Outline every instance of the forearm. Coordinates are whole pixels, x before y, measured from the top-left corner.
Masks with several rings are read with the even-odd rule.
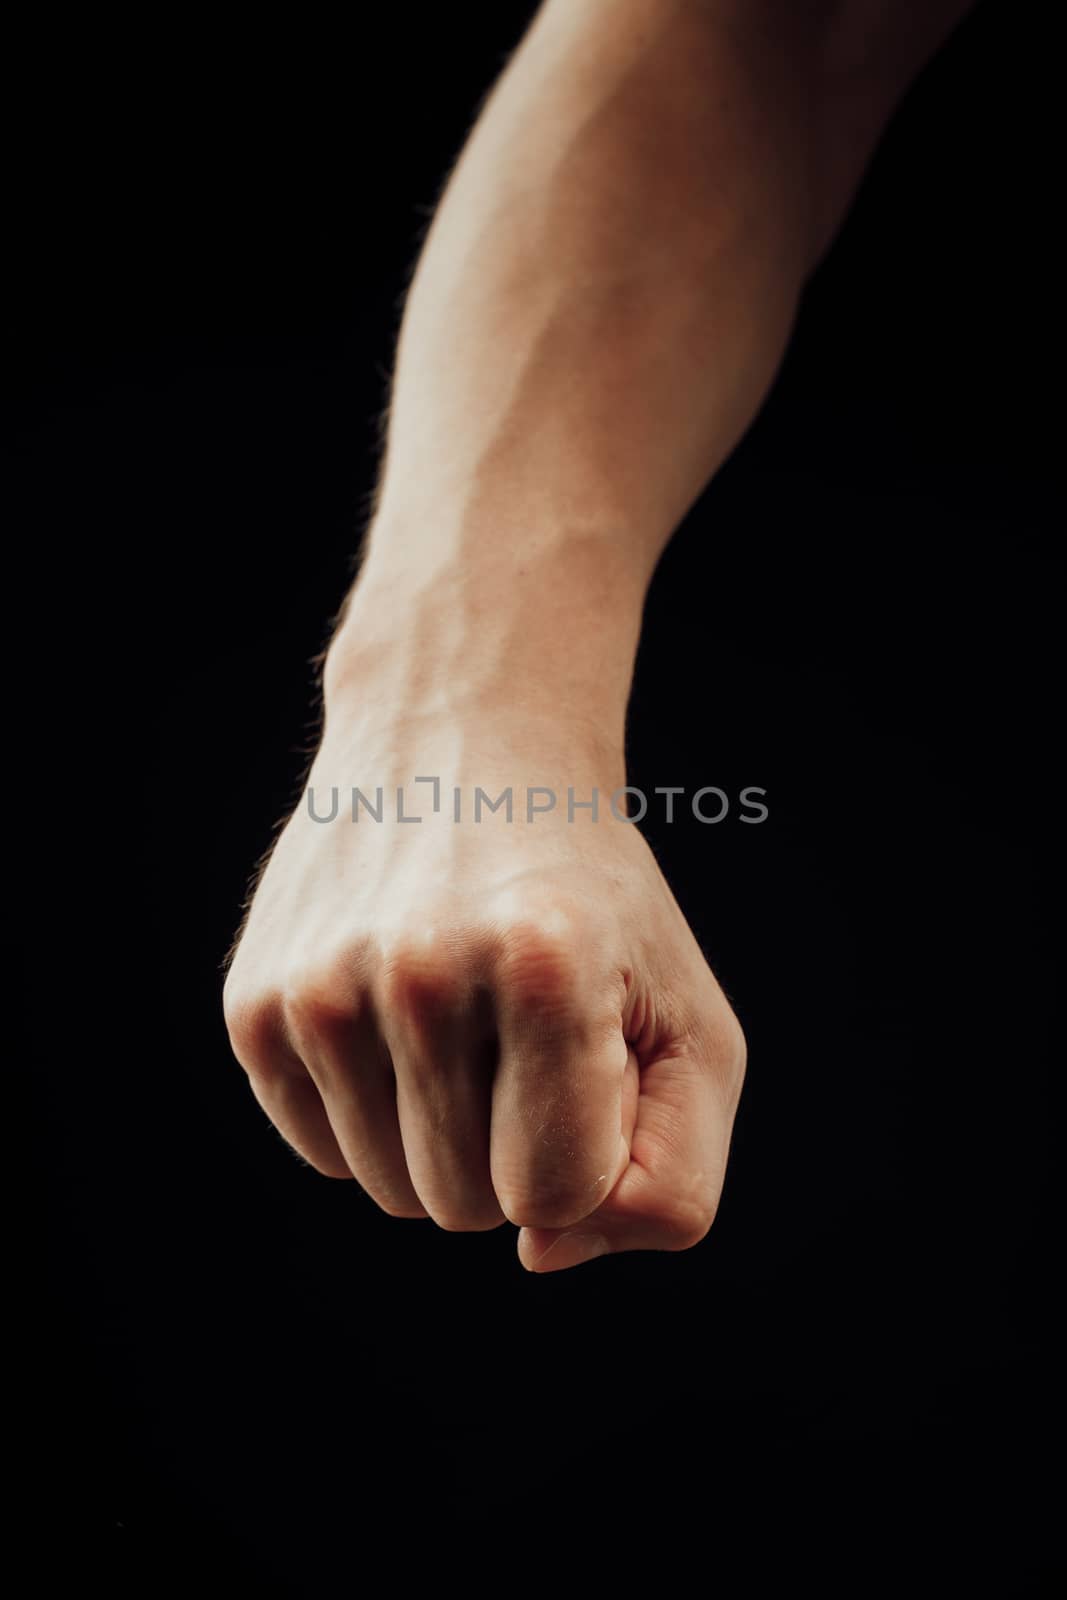
[[[733,8],[655,0],[549,0],[491,97],[449,184],[418,265],[402,326],[379,501],[360,584],[331,664],[334,677],[347,676],[352,649],[372,651],[397,626],[398,614],[435,616],[446,597],[457,623],[439,638],[439,668],[456,667],[449,644],[475,667],[463,618],[483,632],[477,650],[490,677],[497,657],[519,681],[526,665],[543,673],[547,638],[566,644],[568,679],[577,688],[608,671],[627,684],[645,588],[664,542],[755,413],[767,389],[787,338],[807,259],[804,76],[787,48],[751,22],[727,25]]]

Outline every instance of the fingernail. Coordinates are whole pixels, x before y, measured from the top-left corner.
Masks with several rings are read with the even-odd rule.
[[[599,1234],[572,1232],[560,1235],[534,1263],[535,1270],[541,1270],[543,1266],[548,1270],[558,1270],[584,1263],[608,1252],[610,1248],[608,1238]]]

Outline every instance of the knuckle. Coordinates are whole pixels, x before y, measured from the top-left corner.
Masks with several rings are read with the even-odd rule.
[[[675,1195],[661,1200],[655,1209],[654,1220],[665,1241],[665,1249],[682,1252],[700,1243],[708,1234],[713,1224],[717,1207],[709,1197],[685,1196]]]
[[[358,950],[347,949],[343,955],[291,973],[283,987],[281,1003],[285,1023],[292,1037],[297,1040],[307,1037],[329,1037],[350,1028],[358,1009],[360,989],[359,984],[360,956]]]
[[[747,1041],[740,1023],[732,1010],[727,1010],[716,1022],[707,1041],[706,1056],[719,1081],[725,1099],[734,1107],[739,1099],[747,1067]]]
[[[713,994],[703,1007],[683,1015],[679,1020],[679,1038],[697,1063],[711,1074],[727,1092],[739,1093],[747,1065],[747,1040],[740,1022],[725,996],[719,992]]]
[[[287,1029],[294,1040],[328,1035],[345,1023],[347,1012],[339,998],[325,988],[302,978],[287,986],[282,1003]]]
[[[566,1013],[574,1004],[578,988],[578,939],[562,921],[521,923],[512,927],[504,937],[498,960],[498,971],[501,985],[512,1001],[526,1010],[556,1014]]]
[[[450,1013],[460,1002],[463,985],[461,968],[453,948],[440,934],[430,933],[419,939],[407,939],[395,942],[381,957],[378,983],[381,1005],[386,1013],[402,1019],[413,1020]]]
[[[271,1057],[280,1035],[280,1020],[277,1004],[268,997],[228,989],[224,994],[223,1008],[224,1020],[233,1053],[240,1064],[248,1072],[256,1071],[262,1075],[268,1070]]]
[[[747,1060],[747,1041],[739,1020],[732,1009],[727,1009],[716,1032],[717,1053],[725,1068],[732,1073],[739,1076],[743,1074]]]
[[[287,983],[282,999],[282,1012],[285,1017],[286,1031],[297,1044],[306,1038],[328,1038],[352,1022],[352,997],[321,979],[302,976]]]
[[[728,1059],[728,1081],[736,1098],[740,1093],[747,1070],[748,1050],[746,1037],[740,1023],[734,1018],[735,1030],[731,1052]]]

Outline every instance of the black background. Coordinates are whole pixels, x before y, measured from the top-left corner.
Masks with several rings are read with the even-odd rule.
[[[391,1582],[529,1578],[541,1558],[565,1582],[649,1560],[671,1589],[695,1554],[699,1581],[731,1594],[802,1574],[867,1594],[886,1584],[1014,1594],[1054,1592],[1056,1548],[1052,1186],[1054,964],[1048,866],[1059,801],[1054,694],[1060,497],[1056,65],[1041,9],[983,3],[907,98],[833,252],[809,288],[786,365],[760,419],[670,546],[651,593],[631,720],[631,782],[767,786],[767,825],[647,827],[666,871],[746,1027],[751,1061],[722,1211],[705,1244],[684,1255],[620,1257],[544,1279],[520,1270],[511,1229],[464,1237],[386,1218],[352,1185],[331,1184],[297,1163],[258,1111],[225,1042],[219,972],[250,868],[298,790],[312,714],[310,660],[342,595],[375,469],[374,445],[402,289],[440,181],[530,7],[370,9],[328,24],[293,18],[223,37],[217,22],[79,23],[16,42],[10,217],[24,275],[8,302],[20,351],[11,453],[22,494],[15,546],[32,573],[10,603],[33,627],[18,679],[39,840],[17,825],[10,848],[34,887],[23,943],[33,1079],[44,1095],[40,1171],[24,1210],[49,1239],[26,1387],[35,1422],[27,1460],[41,1583],[101,1576],[115,1593],[331,1594],[366,1583],[379,1560]]]

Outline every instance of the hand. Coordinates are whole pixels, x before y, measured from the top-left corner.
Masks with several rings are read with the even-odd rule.
[[[225,1012],[233,1048],[262,1107],[288,1142],[324,1175],[355,1178],[383,1209],[395,1217],[430,1217],[447,1230],[487,1230],[508,1219],[520,1228],[519,1259],[533,1271],[555,1271],[612,1250],[688,1248],[704,1237],[716,1213],[745,1063],[744,1034],[637,827],[612,816],[608,797],[624,783],[621,756],[601,749],[592,728],[483,702],[476,718],[371,713],[367,696],[331,709],[309,780],[318,816],[329,815],[332,787],[339,789],[338,814],[330,823],[313,821],[305,798],[286,825],[258,888],[225,987]],[[472,820],[474,787],[495,798],[509,784],[514,792],[513,822],[501,811]],[[555,810],[526,821],[526,788],[550,786],[560,798]],[[350,816],[353,784],[372,801],[383,787],[383,821]],[[600,789],[599,819],[580,809],[567,819],[567,784],[581,800]],[[441,810],[432,812],[430,785],[412,785],[419,774],[441,776]],[[403,784],[405,812],[424,816],[418,825],[396,821],[394,792]],[[453,821],[452,790],[463,794],[463,819]]]

